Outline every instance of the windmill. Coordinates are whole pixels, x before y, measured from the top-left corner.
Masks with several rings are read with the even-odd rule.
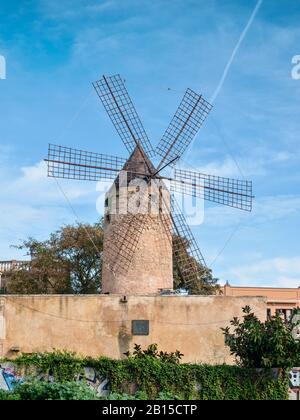
[[[180,212],[173,193],[177,192],[246,211],[252,211],[252,181],[230,179],[177,168],[176,164],[198,132],[212,108],[206,100],[191,89],[187,89],[173,118],[155,149],[154,150],[120,75],[104,76],[93,85],[101,101],[129,154],[127,159],[50,144],[48,151],[48,177],[95,181],[112,180],[113,184],[105,199],[105,209],[102,289],[104,293],[140,294],[157,293],[159,289],[173,289],[173,260],[185,286],[196,280],[205,284],[206,263],[183,213]],[[157,166],[152,161],[157,156],[160,160]],[[170,183],[170,190],[165,184]],[[169,175],[170,168],[174,174]]]

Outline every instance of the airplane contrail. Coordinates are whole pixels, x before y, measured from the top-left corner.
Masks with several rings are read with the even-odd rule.
[[[227,76],[233,61],[240,47],[256,16],[263,2],[263,0],[258,0],[258,1],[252,13],[246,26],[241,34],[241,35],[235,47],[225,68],[219,83],[215,91],[210,100],[211,105],[212,104],[214,103],[222,88]]]

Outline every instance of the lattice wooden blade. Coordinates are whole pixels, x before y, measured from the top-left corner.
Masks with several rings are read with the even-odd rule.
[[[252,181],[231,179],[212,175],[206,175],[201,173],[185,170],[175,169],[174,178],[171,182],[171,191],[182,193],[193,196],[203,198],[206,200],[232,207],[247,211],[251,211],[253,198],[252,191]]]
[[[182,237],[188,245],[188,253],[191,258],[198,264],[202,266],[206,267],[206,263],[204,258],[201,252],[195,239],[191,229],[188,224],[176,201],[174,196],[172,196],[171,203],[172,216],[173,226],[173,236],[181,239],[178,242],[178,247],[176,246],[177,242],[175,239],[174,252],[176,256],[180,259],[185,257],[185,255],[180,255],[180,251],[182,247]]]
[[[126,214],[128,215],[119,216],[118,223],[111,225],[112,232],[108,236],[108,242],[104,243],[105,249],[104,258],[103,262],[112,273],[117,274],[125,275],[127,274],[138,246],[139,241],[145,227],[147,215],[143,214]]]
[[[49,144],[48,159],[46,159],[48,167],[48,177],[95,181],[104,180],[114,180],[125,164],[126,160],[118,157],[94,153],[56,145]]]
[[[170,162],[178,157],[180,158],[197,133],[204,122],[209,112],[211,111],[212,107],[203,97],[194,92],[191,89],[187,89],[182,101],[173,118],[157,147],[156,153],[162,157],[162,160],[159,167]]]
[[[197,281],[206,282],[206,264],[203,256],[199,248],[191,230],[179,208],[174,197],[171,197],[171,214],[162,213],[160,216],[163,227],[164,225],[165,232],[169,237],[172,242],[173,250],[173,259],[182,279],[183,283],[187,286],[193,282]],[[171,231],[170,226],[172,226]]]
[[[112,122],[130,154],[133,152],[137,145],[141,145],[143,150],[149,158],[154,157],[154,151],[132,101],[130,98],[124,83],[119,74],[114,76],[108,77],[103,76],[99,81],[92,83],[107,112]]]

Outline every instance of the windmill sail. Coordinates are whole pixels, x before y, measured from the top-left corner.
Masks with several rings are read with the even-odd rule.
[[[168,127],[157,147],[156,153],[162,157],[159,169],[163,164],[167,164],[177,158],[180,158],[195,136],[203,124],[212,107],[204,98],[188,88],[182,100],[182,101]]]
[[[48,157],[46,160],[48,167],[48,176],[50,177],[92,181],[107,180],[114,180],[125,164],[126,160],[118,157],[106,155],[55,145],[50,144],[48,150]]]
[[[175,169],[174,174],[174,179],[171,180],[171,191],[185,194],[201,198],[213,202],[251,212],[252,208],[252,202],[253,198],[252,191],[252,183],[251,181],[226,178],[212,175],[208,175],[192,171]]]
[[[107,77],[103,76],[98,82],[92,83],[111,120],[129,153],[131,154],[138,145],[141,145],[143,150],[148,157],[153,157],[154,151],[132,101],[128,93],[124,83],[120,75]]]
[[[204,258],[199,248],[192,232],[185,218],[176,201],[174,196],[171,196],[171,212],[173,224],[173,235],[177,238],[184,238],[188,245],[188,252],[191,257],[200,265],[206,267],[206,263]],[[174,253],[180,260],[180,247],[181,240],[177,241],[175,238],[174,249]]]
[[[165,230],[165,234],[169,237],[172,242],[174,263],[182,280],[183,284],[187,287],[194,282],[200,282],[205,285],[207,274],[207,268],[205,260],[199,248],[192,232],[173,195],[171,198],[171,214],[166,214],[162,213],[160,217],[163,226]]]

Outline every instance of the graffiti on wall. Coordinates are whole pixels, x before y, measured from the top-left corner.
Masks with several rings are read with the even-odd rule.
[[[94,368],[90,367],[85,367],[83,372],[78,376],[77,381],[84,381],[85,383],[96,391],[98,395],[104,397],[109,395],[110,391],[109,384],[109,380],[101,376]],[[18,383],[22,382],[23,378],[17,374],[12,365],[0,366],[0,389],[8,391],[13,390],[14,386]],[[52,375],[45,375],[41,373],[36,372],[35,376],[36,380],[41,381],[54,382],[54,379]]]
[[[108,396],[110,391],[109,384],[109,380],[105,378],[102,377],[94,368],[86,367],[85,367],[82,375],[80,375],[78,379],[81,381],[85,381],[88,385],[96,391],[98,395],[103,397]]]
[[[4,367],[0,365],[0,389],[9,391],[13,390],[14,386],[19,382],[23,379],[19,377],[11,366],[4,366]]]

